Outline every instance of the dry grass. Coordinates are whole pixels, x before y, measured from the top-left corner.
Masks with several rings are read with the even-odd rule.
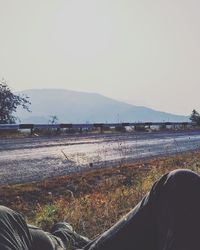
[[[75,174],[71,176],[64,176],[51,179],[47,179],[40,182],[31,183],[9,186],[0,186],[0,198],[1,204],[6,205],[22,213],[26,216],[28,222],[38,225],[45,229],[50,228],[52,224],[58,221],[67,221],[73,225],[76,231],[90,237],[93,237],[104,231],[116,222],[120,217],[128,212],[142,197],[151,187],[154,181],[158,179],[163,174],[171,170],[179,168],[189,168],[200,173],[200,152],[190,152],[175,156],[159,158],[159,159],[140,162],[130,165],[114,168],[97,170],[84,173]]]

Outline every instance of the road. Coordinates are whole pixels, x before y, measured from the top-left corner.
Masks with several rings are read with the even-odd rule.
[[[164,155],[169,155],[187,151],[200,149],[200,131],[185,132],[164,132],[142,133],[105,134],[85,135],[69,135],[53,137],[39,137],[4,139],[0,138],[0,184],[6,184],[17,183],[40,180],[44,178],[67,174],[88,169],[101,167],[116,166],[120,164],[130,163],[139,159],[144,159]]]

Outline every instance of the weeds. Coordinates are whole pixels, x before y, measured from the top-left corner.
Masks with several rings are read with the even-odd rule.
[[[93,171],[66,176],[58,177],[51,179],[47,179],[41,182],[24,184],[11,186],[4,186],[0,187],[0,200],[1,204],[6,205],[24,214],[28,222],[39,226],[46,230],[50,229],[53,224],[60,221],[66,221],[73,225],[74,229],[78,232],[92,238],[103,232],[115,223],[119,219],[134,207],[138,202],[150,189],[153,183],[164,174],[169,171],[178,168],[189,168],[199,173],[200,171],[200,152],[190,152],[184,154],[136,163],[131,165],[124,165],[118,168],[100,169]]]

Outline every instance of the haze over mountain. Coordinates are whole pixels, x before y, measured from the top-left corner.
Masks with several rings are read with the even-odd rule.
[[[32,89],[19,92],[21,94],[25,94],[30,97],[31,104],[30,108],[32,112],[30,113],[23,110],[18,110],[17,115],[20,119],[22,123],[48,123],[50,116],[56,115],[59,119],[58,123],[79,123],[110,122],[124,122],[153,121],[189,121],[187,116],[176,115],[151,109],[146,107],[133,105],[112,99],[99,94],[93,93],[79,92],[62,89]]]

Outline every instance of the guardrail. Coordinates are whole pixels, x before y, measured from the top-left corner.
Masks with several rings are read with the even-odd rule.
[[[124,122],[122,123],[101,123],[81,124],[62,123],[60,124],[0,124],[0,131],[15,131],[29,129],[30,129],[32,133],[35,129],[59,129],[57,130],[64,129],[80,129],[81,131],[84,129],[95,129],[99,128],[102,130],[106,128],[117,128],[134,127],[135,129],[140,128],[146,128],[146,127],[150,129],[153,126],[158,126],[163,128],[171,126],[173,128],[177,128],[175,127],[182,128],[187,128],[192,127],[196,124],[189,122],[139,122],[129,123]]]

